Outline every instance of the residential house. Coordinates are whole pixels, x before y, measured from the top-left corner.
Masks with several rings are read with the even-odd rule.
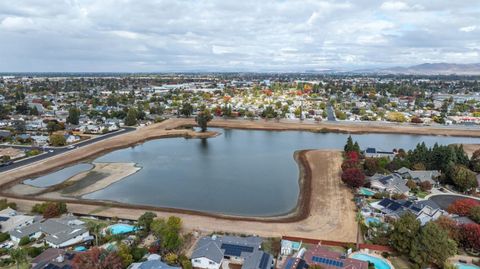
[[[296,242],[282,239],[281,244],[281,254],[284,255],[291,255],[295,252],[297,252],[299,251],[302,244],[300,242]]]
[[[70,144],[75,142],[80,141],[80,137],[75,135],[65,134],[64,136],[66,140],[67,143]]]
[[[33,216],[25,215],[16,211],[16,210],[10,208],[6,208],[6,209],[0,211],[0,232],[4,233],[19,228],[24,227],[33,223],[38,220],[38,218]]]
[[[292,258],[288,258],[284,264],[283,269],[304,269],[313,266],[318,266],[322,268],[329,269],[368,269],[368,262],[349,258],[347,258],[345,254],[328,250],[328,249],[319,245],[317,245],[307,250],[306,250],[304,254],[300,253],[296,257]]]
[[[35,135],[31,136],[31,138],[34,142],[37,145],[41,146],[48,145],[48,143],[49,137],[45,135]]]
[[[403,167],[399,169],[395,172],[397,173],[405,179],[411,179],[417,182],[418,183],[427,181],[433,185],[436,185],[438,177],[441,175],[440,171],[436,170],[410,170],[409,168]]]
[[[368,158],[380,158],[385,157],[391,160],[396,156],[395,152],[391,151],[384,151],[378,150],[375,148],[368,148],[362,152],[365,157]]]
[[[9,232],[12,240],[18,242],[24,237],[28,237],[31,239],[37,239],[44,235],[45,242],[50,246],[54,248],[61,248],[92,240],[93,238],[84,224],[84,222],[72,216],[67,216],[65,217],[48,219],[44,221],[34,223],[21,228],[15,229]]]
[[[146,261],[142,262],[133,263],[127,268],[130,269],[181,269],[181,267],[177,267],[171,266],[162,262],[160,256],[156,254],[150,254],[147,259]]]
[[[394,173],[395,174],[384,175],[377,173],[369,178],[370,184],[370,188],[382,192],[388,192],[392,194],[401,194],[408,195],[410,190],[406,183],[407,181],[398,174]]]
[[[61,249],[49,248],[36,257],[31,261],[32,269],[71,269],[74,256],[75,256],[75,252],[68,251]]]
[[[262,239],[258,237],[246,237],[224,236],[215,236],[201,238],[197,244],[191,256],[193,267],[197,268],[212,269],[219,269],[221,266],[223,261],[227,260],[231,263],[241,265],[241,269],[270,269],[273,265],[273,256],[260,250]]]
[[[448,213],[440,208],[436,203],[430,200],[425,200],[416,202],[407,200],[393,200],[386,198],[381,200],[370,204],[370,207],[378,211],[385,216],[397,219],[407,212],[413,213],[417,218],[420,221],[421,225],[425,225],[427,222],[438,219],[441,215],[448,215]]]
[[[0,130],[0,140],[2,140],[10,138],[12,134],[11,133],[9,130]]]

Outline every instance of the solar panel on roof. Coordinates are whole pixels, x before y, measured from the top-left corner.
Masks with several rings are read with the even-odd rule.
[[[292,267],[293,262],[293,258],[290,258],[287,262],[286,267],[284,268],[288,269]]]
[[[0,221],[3,222],[8,220],[10,218],[8,217],[0,216]]]
[[[382,199],[379,203],[379,205],[383,206],[384,207],[385,207],[391,203],[391,200],[387,199]]]
[[[223,243],[220,248],[225,250],[224,255],[227,256],[237,256],[237,257],[241,256],[242,251],[243,252],[247,252],[252,253],[254,249],[253,247],[246,246],[242,246],[230,244],[227,244]]]
[[[313,256],[312,259],[313,262],[325,264],[330,266],[339,267],[343,267],[344,263],[339,261],[333,260],[335,259],[330,259],[321,257]]]
[[[259,267],[261,269],[266,269],[268,264],[269,258],[270,258],[268,254],[264,253],[263,252],[261,259]]]
[[[388,206],[388,209],[394,211],[400,208],[402,206],[399,204],[394,202],[392,203]]]

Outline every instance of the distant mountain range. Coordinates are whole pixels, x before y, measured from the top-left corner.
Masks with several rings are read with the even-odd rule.
[[[425,64],[416,65],[408,67],[396,67],[377,69],[372,69],[356,70],[352,73],[366,73],[389,74],[394,74],[417,75],[480,75],[480,63],[470,64],[464,64],[442,63],[423,63]]]

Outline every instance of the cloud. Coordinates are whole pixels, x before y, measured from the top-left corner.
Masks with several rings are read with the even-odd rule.
[[[447,1],[407,0],[398,1],[392,0],[381,2],[369,0],[311,0],[293,1],[271,0],[207,0],[203,1],[187,0],[180,1],[168,0],[135,1],[99,0],[1,0],[0,5],[0,71],[186,71],[190,70],[221,71],[299,71],[330,68],[349,69],[361,67],[417,64],[425,61],[439,61],[470,62],[477,61],[480,50],[477,25],[480,14],[479,0]]]
[[[463,32],[471,32],[477,29],[477,26],[476,25],[473,25],[469,26],[461,27],[459,30]]]

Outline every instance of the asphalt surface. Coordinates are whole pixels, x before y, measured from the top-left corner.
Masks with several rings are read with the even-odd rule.
[[[12,164],[4,167],[0,167],[0,173],[14,169],[26,165],[42,160],[73,150],[77,148],[86,146],[109,138],[130,132],[137,129],[130,127],[126,127],[117,131],[103,135],[80,142],[74,144],[75,148],[73,149],[69,149],[66,147],[45,147],[45,153],[26,159],[16,161]],[[2,145],[1,147],[5,148],[9,147],[21,149],[37,149],[40,147],[30,147],[10,145]],[[51,149],[54,152],[50,152]]]
[[[327,117],[328,121],[336,121],[335,111],[334,110],[332,106],[330,105],[328,105],[327,110]]]

